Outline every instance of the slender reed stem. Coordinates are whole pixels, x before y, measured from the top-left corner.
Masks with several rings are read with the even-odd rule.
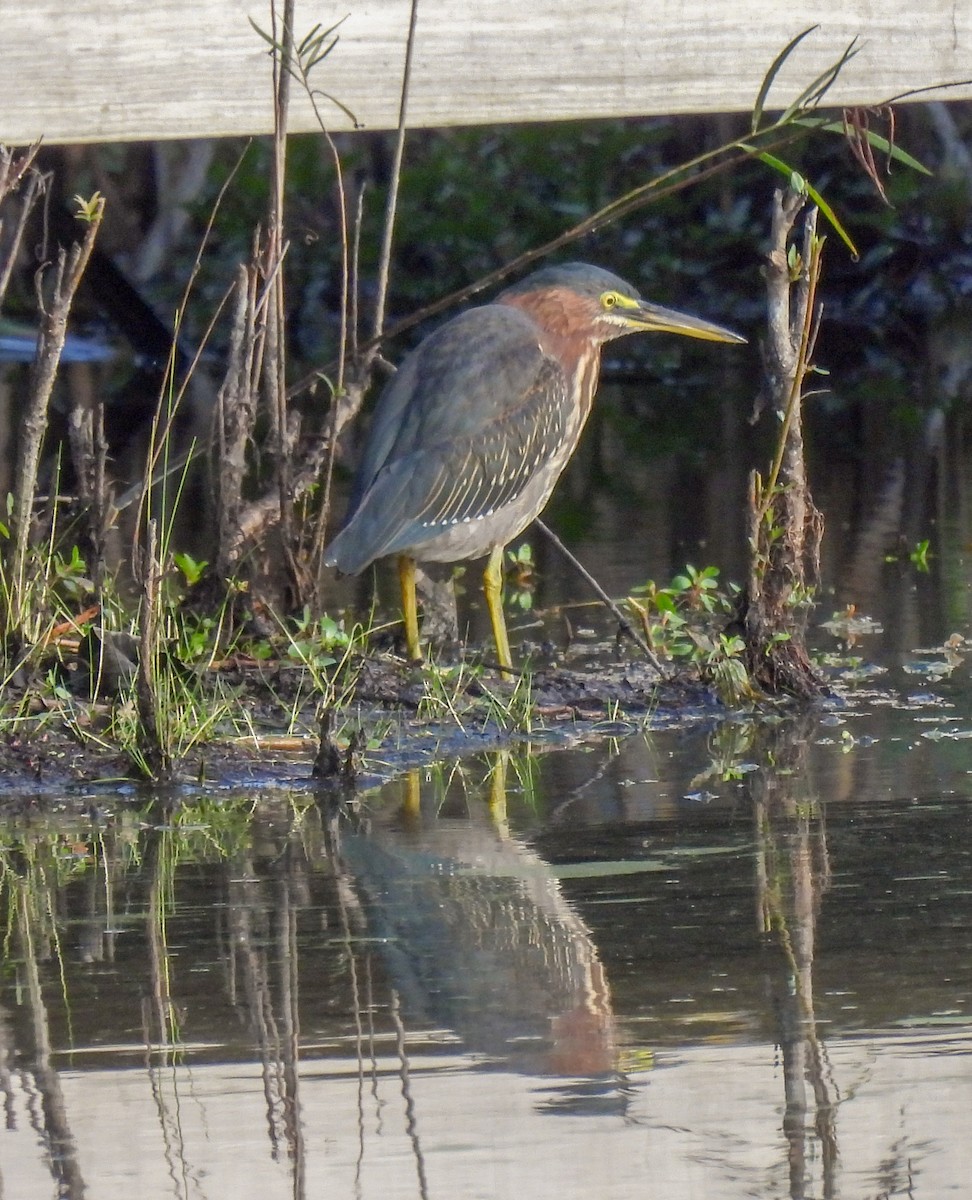
[[[389,281],[391,256],[406,132],[406,120],[417,19],[418,0],[412,0],[401,91],[398,123],[385,212],[385,217],[378,268],[377,285],[373,331],[374,338],[380,338],[383,331]]]

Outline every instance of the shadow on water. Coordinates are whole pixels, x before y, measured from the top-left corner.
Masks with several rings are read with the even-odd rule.
[[[729,754],[722,734],[658,733],[543,755],[505,753],[402,779],[341,808],[280,794],[150,805],[110,821],[9,821],[0,837],[5,963],[0,989],[0,1082],[7,1118],[1,1159],[5,1194],[223,1196],[643,1196],[646,1178],[666,1197],[942,1195],[968,1177],[972,995],[968,793],[946,788],[924,802],[897,787],[892,731],[857,751],[874,768],[848,787],[848,758],[815,717],[748,727]]]

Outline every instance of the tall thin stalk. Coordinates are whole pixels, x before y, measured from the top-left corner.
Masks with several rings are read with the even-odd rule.
[[[373,329],[373,338],[379,338],[383,332],[390,274],[390,268],[398,197],[404,152],[407,113],[411,79],[418,7],[418,0],[412,0],[401,89],[398,121],[386,203],[384,224],[378,264],[377,285]]]
[[[161,648],[159,636],[161,565],[158,554],[158,535],[156,519],[150,518],[147,524],[142,560],[141,581],[142,594],[139,639],[139,656],[136,683],[136,701],[140,725],[139,748],[150,778],[165,782],[171,777],[173,764],[169,745],[163,734],[163,726],[167,715],[160,712],[160,697],[157,674],[158,661]]]
[[[284,227],[287,139],[291,77],[290,65],[294,56],[294,0],[284,0],[283,16],[278,30],[276,8],[271,4],[271,24],[274,41],[281,49],[273,56],[274,128],[270,205],[263,272],[268,284],[268,306],[264,360],[264,378],[274,446],[274,465],[279,502],[281,539],[295,590],[300,592],[300,583],[293,553],[293,511],[290,462],[295,430],[291,430],[286,391],[286,319],[283,272],[280,268],[286,251]]]

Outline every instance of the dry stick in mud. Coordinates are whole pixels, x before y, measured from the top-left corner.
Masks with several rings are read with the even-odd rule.
[[[90,551],[85,556],[90,565],[95,595],[100,596],[107,568],[105,548],[107,534],[109,503],[107,476],[108,447],[105,432],[103,391],[98,385],[89,363],[73,363],[67,367],[67,379],[70,402],[68,414],[68,437],[77,490],[77,505]]]
[[[749,575],[740,615],[751,679],[766,692],[808,699],[820,693],[822,684],[810,661],[805,645],[806,601],[818,578],[822,519],[811,498],[805,469],[801,411],[803,382],[809,370],[819,317],[815,301],[823,241],[816,233],[816,208],[807,211],[800,253],[788,243],[797,218],[805,203],[805,196],[789,191],[774,195],[771,244],[766,271],[768,298],[768,334],[764,350],[766,397],[780,424],[779,441],[766,481],[756,471],[751,475],[748,513]]]

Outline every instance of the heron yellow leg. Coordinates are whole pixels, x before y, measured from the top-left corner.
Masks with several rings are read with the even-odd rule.
[[[490,815],[498,833],[503,838],[509,838],[510,832],[507,816],[507,770],[509,762],[509,750],[499,750],[497,754],[490,773],[489,806]]]
[[[504,546],[493,546],[484,573],[484,592],[493,632],[501,674],[505,678],[512,676],[512,662],[502,603],[503,581],[503,560]]]
[[[409,556],[401,555],[398,560],[398,568],[408,656],[411,661],[422,661],[422,654],[419,639],[416,591],[416,567],[415,560]]]

